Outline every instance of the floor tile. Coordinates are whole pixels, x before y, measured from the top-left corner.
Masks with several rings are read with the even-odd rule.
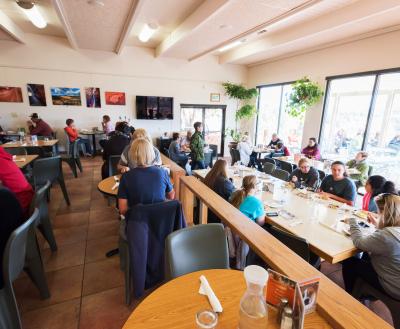
[[[22,323],[24,329],[77,329],[79,320],[80,310],[80,297],[69,301],[46,307],[42,308],[22,314]]]
[[[107,199],[103,198],[99,199],[97,198],[93,200],[91,200],[90,207],[91,210],[97,210],[108,209],[115,206],[115,202],[111,202],[110,205],[108,204]]]
[[[119,236],[113,236],[109,237],[92,240],[87,241],[85,260],[85,263],[88,263],[100,260],[106,259],[105,253],[109,251],[118,247],[118,242]],[[117,255],[113,257],[118,257]]]
[[[89,211],[84,211],[82,212],[75,212],[66,214],[56,215],[58,216],[52,218],[52,224],[53,228],[62,228],[75,226],[88,225]]]
[[[118,236],[119,230],[119,221],[115,220],[115,222],[111,221],[103,222],[98,223],[89,225],[88,234],[88,240],[98,239],[101,238],[114,236]]]
[[[70,196],[70,199],[71,205],[68,206],[65,201],[61,201],[60,206],[57,212],[58,215],[63,214],[75,212],[79,212],[88,211],[90,208],[90,200],[86,194],[85,199],[84,199],[77,196],[73,197],[74,196]]]
[[[28,277],[24,277],[16,280],[15,285],[14,285],[18,302],[20,305],[20,309],[23,313],[32,310],[81,297],[81,293],[83,276],[83,265],[73,267],[51,272],[47,272],[46,276],[51,296],[49,299],[41,300],[37,289]]]
[[[83,296],[84,296],[100,292],[106,290],[124,285],[124,277],[123,272],[120,270],[119,259],[118,255],[104,260],[91,263],[85,264],[84,272],[83,291]]]
[[[53,230],[58,247],[59,246],[85,241],[87,237],[87,233],[88,227],[87,225],[80,225],[82,226],[77,226],[62,228],[53,229]],[[48,247],[47,243],[46,246]]]
[[[48,248],[42,250],[42,257],[45,269],[46,272],[58,270],[64,268],[80,265],[84,264],[85,255],[86,241],[76,243],[59,246],[57,251],[53,252]]]
[[[129,308],[124,303],[124,287],[119,287],[114,289],[109,290],[96,294],[83,297],[82,302],[80,324],[79,329],[121,329],[124,324],[131,313],[134,306],[134,302]]]
[[[342,269],[342,265],[340,263],[334,264],[330,264],[330,263],[326,261],[322,261],[324,262],[321,262],[321,270],[320,270],[323,274],[328,275],[334,272],[338,271]]]
[[[339,270],[338,271],[331,273],[328,275],[327,275],[331,280],[344,289],[344,284],[343,279],[342,272],[343,271]]]
[[[113,207],[109,207],[105,209],[95,210],[90,210],[89,219],[89,223],[90,225],[101,222],[112,221],[118,221],[119,215],[118,211]]]

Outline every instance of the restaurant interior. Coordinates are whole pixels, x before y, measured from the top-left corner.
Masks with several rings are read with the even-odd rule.
[[[90,329],[235,328],[245,329],[400,328],[400,0],[0,0],[0,329]]]

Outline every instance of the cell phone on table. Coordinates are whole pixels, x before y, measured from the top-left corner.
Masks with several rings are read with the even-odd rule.
[[[270,217],[274,217],[278,216],[278,212],[268,212],[267,211],[266,216]]]

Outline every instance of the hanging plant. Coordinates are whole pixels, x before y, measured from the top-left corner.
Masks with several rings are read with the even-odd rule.
[[[227,129],[228,133],[226,134],[231,137],[233,141],[237,142],[241,139],[241,134],[238,130],[238,120],[248,119],[252,118],[257,112],[255,105],[249,102],[259,94],[256,88],[252,88],[248,89],[241,84],[237,84],[226,82],[222,84],[225,90],[225,94],[230,98],[236,100],[236,106],[235,117],[236,125],[235,129]]]
[[[290,116],[295,117],[299,117],[303,116],[308,109],[315,104],[320,100],[324,93],[317,83],[312,82],[309,78],[305,77],[299,80],[298,80],[291,85],[292,91],[288,94],[287,105],[285,110]]]

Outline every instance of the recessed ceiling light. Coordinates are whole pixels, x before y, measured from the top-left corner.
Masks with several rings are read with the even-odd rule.
[[[258,35],[268,32],[266,31],[268,30],[264,29],[257,32]]]
[[[105,5],[103,1],[99,0],[87,0],[87,3],[90,5],[96,5],[104,7]]]
[[[144,25],[138,37],[141,42],[146,43],[156,31],[158,29],[158,25],[155,23],[150,23]]]
[[[228,29],[232,28],[232,25],[228,24],[221,24],[220,26],[219,24],[219,29]]]
[[[220,52],[223,52],[227,50],[231,49],[240,45],[241,43],[242,45],[242,41],[236,40],[238,41],[235,41],[220,48],[219,49]]]
[[[16,2],[18,5],[23,11],[29,20],[37,27],[41,29],[45,28],[47,25],[47,23],[39,11],[37,7],[33,1],[31,1],[17,0]]]

